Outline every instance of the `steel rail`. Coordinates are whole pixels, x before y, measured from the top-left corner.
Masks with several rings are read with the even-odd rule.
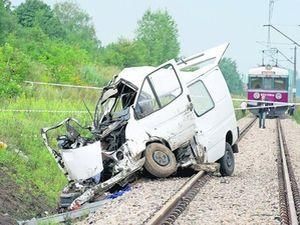
[[[169,199],[167,201],[164,205],[142,224],[149,225],[156,225],[161,224],[165,225],[169,224],[173,224],[179,215],[184,211],[186,207],[193,199],[197,194],[199,190],[210,178],[204,171],[200,171],[193,176],[180,188],[178,192]]]
[[[142,224],[147,225],[169,225],[174,223],[175,221],[186,208],[187,206],[193,199],[197,194],[202,186],[210,179],[210,176],[205,173],[204,171],[200,171],[189,179],[179,190],[177,193],[165,202],[163,206],[151,216]],[[241,131],[238,141],[241,140],[254,124],[257,118],[256,117],[248,123]]]
[[[257,119],[257,117],[254,118],[245,126],[241,129],[240,134],[238,140],[239,142],[251,128],[254,124]]]
[[[66,221],[79,218],[87,215],[94,212],[109,200],[101,200],[103,201],[99,201],[91,203],[85,205],[81,208],[77,210],[51,215],[46,217],[38,218],[34,218],[30,220],[22,221],[17,221],[19,225],[32,225],[58,223],[66,222]]]
[[[277,119],[277,128],[279,147],[277,164],[278,166],[278,175],[280,208],[281,224],[286,225],[298,225],[300,222],[300,198],[299,191],[290,159],[287,146],[285,139],[284,133],[282,129],[280,119]]]

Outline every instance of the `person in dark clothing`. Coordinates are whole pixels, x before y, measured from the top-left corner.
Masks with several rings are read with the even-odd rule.
[[[258,103],[258,107],[261,107],[258,109],[259,117],[259,128],[261,128],[265,129],[265,123],[266,113],[268,110],[266,107],[265,101],[264,103],[265,98],[262,97],[261,102]]]
[[[294,114],[295,109],[295,105],[291,105],[288,110],[288,114],[291,116],[295,115]]]

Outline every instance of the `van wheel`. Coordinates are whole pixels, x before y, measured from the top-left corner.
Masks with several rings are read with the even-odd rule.
[[[234,156],[231,145],[228,143],[226,143],[225,149],[225,153],[223,157],[219,160],[220,166],[220,172],[222,176],[231,176],[233,174],[235,165],[235,161]]]
[[[147,171],[152,175],[160,178],[169,176],[175,172],[177,168],[177,164],[175,156],[173,152],[168,148],[164,145],[159,143],[152,143],[147,146],[147,147],[145,151],[145,162],[144,166]]]

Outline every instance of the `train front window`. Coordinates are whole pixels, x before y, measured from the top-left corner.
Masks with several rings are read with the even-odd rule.
[[[269,90],[273,89],[273,78],[264,78],[264,88],[265,90]]]
[[[250,83],[249,87],[252,89],[262,89],[263,84],[262,80],[263,81],[261,77],[250,77],[250,82],[248,83]]]
[[[275,78],[274,81],[274,89],[277,90],[286,90],[287,88],[287,78]]]

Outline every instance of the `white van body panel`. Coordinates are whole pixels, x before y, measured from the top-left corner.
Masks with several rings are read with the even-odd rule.
[[[188,142],[195,134],[195,129],[194,114],[190,107],[190,103],[187,97],[188,92],[186,86],[180,77],[180,72],[178,71],[176,62],[173,60],[171,60],[158,67],[147,75],[150,75],[154,74],[160,77],[160,87],[163,89],[168,87],[170,80],[166,79],[166,72],[163,68],[166,66],[172,66],[181,87],[181,94],[169,104],[145,117],[137,120],[137,125],[143,128],[147,134],[151,137],[158,137],[164,140],[168,143],[171,150],[175,150],[182,145],[182,143]],[[141,93],[143,86],[141,85],[137,95],[138,97]],[[137,107],[138,98],[136,98],[134,105]]]
[[[70,177],[76,181],[80,181],[85,180],[100,173],[103,169],[100,140],[94,143],[89,145],[74,149],[70,149],[64,150],[62,152],[62,158],[64,161],[66,170],[68,171]]]
[[[196,126],[199,132],[200,139],[203,139],[206,145],[207,153],[207,158],[208,162],[214,162],[221,158],[224,154],[225,150],[225,140],[227,132],[231,132],[233,137],[232,138],[232,145],[237,139],[237,125],[232,102],[230,94],[227,86],[223,76],[219,68],[216,67],[215,69],[209,72],[199,78],[203,83],[209,92],[214,103],[214,106],[211,110],[200,116],[196,120]]]

